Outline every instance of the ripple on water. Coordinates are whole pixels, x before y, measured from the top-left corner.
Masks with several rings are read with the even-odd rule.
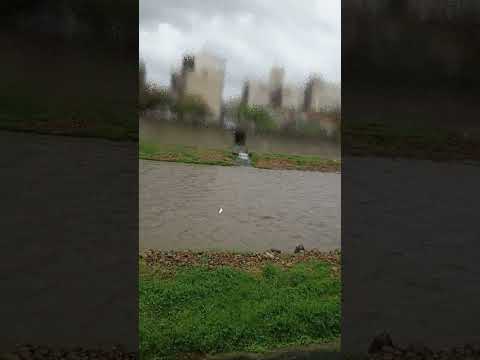
[[[219,248],[243,251],[248,250],[264,250],[273,246],[282,250],[292,250],[301,241],[305,246],[328,250],[340,247],[340,174],[325,174],[313,172],[257,170],[252,168],[201,166],[161,162],[141,162],[140,185],[140,249],[153,248],[166,250],[188,248]],[[219,206],[223,208],[222,214],[218,213]]]

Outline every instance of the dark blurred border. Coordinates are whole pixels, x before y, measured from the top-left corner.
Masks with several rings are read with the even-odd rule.
[[[479,267],[472,254],[478,253],[478,232],[476,216],[479,212],[478,194],[480,149],[480,131],[478,115],[478,86],[480,78],[480,3],[473,1],[408,1],[342,0],[342,95],[343,117],[342,142],[342,228],[343,304],[342,351],[351,353],[366,352],[375,336],[383,332],[389,333],[396,345],[422,344],[433,349],[480,343],[477,304],[480,299],[480,293],[473,285],[475,276],[479,274]]]
[[[2,47],[2,63],[0,67],[0,166],[2,174],[1,201],[3,211],[0,222],[2,244],[1,279],[2,297],[0,351],[12,351],[16,344],[29,344],[57,349],[63,348],[108,349],[117,344],[129,352],[136,352],[138,345],[137,313],[138,211],[138,122],[137,118],[138,56],[138,2],[128,0],[22,1],[0,3],[0,43]]]
[[[133,73],[137,71],[138,57],[138,5],[130,0],[112,1],[101,1],[83,0],[73,1],[35,1],[5,2],[0,5],[2,17],[0,41],[2,45],[2,65],[0,69],[2,80],[0,87],[2,106],[0,113],[0,129],[107,138],[115,140],[136,140],[138,126],[135,112],[136,100],[132,95],[137,91],[137,82],[133,83]]]

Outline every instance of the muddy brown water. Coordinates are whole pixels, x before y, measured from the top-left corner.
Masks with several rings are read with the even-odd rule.
[[[158,121],[142,119],[139,126],[140,132],[140,138],[149,142],[161,144],[177,144],[189,146],[196,146],[205,148],[224,149],[231,149],[234,142],[233,132],[217,128],[197,128],[185,126],[180,126]],[[320,138],[300,138],[291,136],[269,135],[261,134],[253,135],[249,134],[246,139],[246,146],[249,151],[264,153],[277,153],[311,155],[319,155],[325,158],[332,159],[340,159],[341,155],[340,143],[334,141]]]
[[[194,249],[199,250],[211,249],[216,250],[263,251],[273,247],[285,251],[293,251],[296,245],[301,243],[307,248],[330,250],[340,248],[340,174],[330,173],[272,170],[265,170],[248,167],[229,167],[160,162],[140,160],[139,166],[140,198],[140,251],[150,248],[165,250]]]

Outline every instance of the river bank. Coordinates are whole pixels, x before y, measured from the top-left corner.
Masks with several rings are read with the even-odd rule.
[[[139,150],[139,158],[145,160],[163,161],[209,165],[232,166],[236,166],[236,157],[231,151],[220,149],[213,149],[201,148],[193,146],[177,145],[161,145],[140,141]],[[253,152],[251,154],[251,165],[257,168],[277,170],[292,170],[309,171],[332,172],[340,172],[341,166],[341,161],[333,159],[325,159],[319,156],[313,155],[297,155]]]
[[[325,253],[313,250],[294,254],[284,254],[272,250],[263,253],[203,252],[174,252],[148,251],[140,259],[140,354],[143,359],[203,359],[213,355],[217,358],[232,359],[248,358],[238,352],[265,354],[277,349],[299,348],[314,344],[329,344],[318,347],[325,351],[338,350],[340,331],[340,295],[341,289],[339,252]],[[217,356],[226,353],[238,353],[225,356]]]

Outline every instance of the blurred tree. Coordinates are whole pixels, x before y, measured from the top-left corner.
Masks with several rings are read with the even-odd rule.
[[[239,119],[240,123],[243,123],[243,125],[249,125],[248,123],[253,124],[255,131],[263,132],[267,132],[277,130],[278,127],[273,117],[270,112],[266,109],[262,107],[258,106],[253,106],[241,105],[238,111]]]
[[[173,99],[168,90],[164,88],[160,88],[151,83],[147,82],[146,65],[142,58],[139,62],[138,95],[139,93],[138,106],[140,111],[156,108],[156,107],[171,108],[173,105]]]
[[[174,103],[172,107],[173,111],[177,113],[178,119],[181,121],[185,121],[190,122],[194,124],[201,124],[205,123],[206,118],[211,112],[207,105],[200,97],[191,95],[185,95],[180,98]]]

